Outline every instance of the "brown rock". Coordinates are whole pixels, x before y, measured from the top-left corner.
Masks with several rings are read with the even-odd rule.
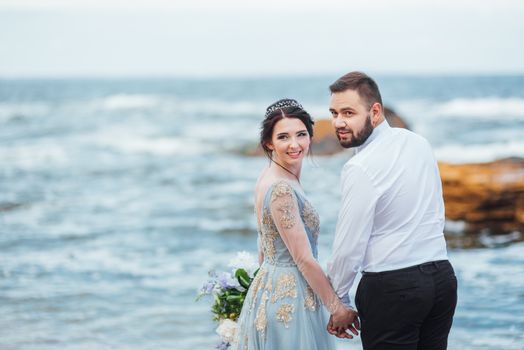
[[[331,120],[327,119],[320,119],[315,121],[313,142],[312,149],[314,155],[330,155],[338,153],[345,149],[341,146],[335,133],[335,131],[332,125]]]
[[[410,130],[410,129],[406,122],[393,110],[385,106],[384,108],[384,112],[386,119],[391,127],[404,128]]]
[[[524,196],[519,196],[519,197],[516,203],[515,214],[515,218],[518,224],[522,227],[524,227]]]
[[[465,221],[467,232],[477,232],[487,229],[492,233],[506,233],[521,229],[524,225],[524,159],[517,159],[513,158],[486,163],[466,164],[452,164],[441,162],[439,166],[443,185],[443,190],[447,219]]]

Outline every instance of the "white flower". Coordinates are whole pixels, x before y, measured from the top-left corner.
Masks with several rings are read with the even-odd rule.
[[[234,321],[230,319],[221,319],[219,325],[216,330],[216,333],[221,337],[223,341],[229,343],[233,343],[237,329],[237,323]]]
[[[257,260],[253,255],[246,251],[241,251],[237,253],[235,258],[230,261],[228,266],[233,268],[233,273],[240,268],[244,269],[250,277],[253,277],[253,274],[259,266]]]

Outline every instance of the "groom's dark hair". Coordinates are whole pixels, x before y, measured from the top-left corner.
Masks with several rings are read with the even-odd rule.
[[[382,98],[377,84],[373,79],[364,73],[356,71],[345,74],[329,86],[331,93],[339,93],[348,90],[355,90],[364,101],[368,103],[368,107],[370,107],[377,102],[382,105]]]

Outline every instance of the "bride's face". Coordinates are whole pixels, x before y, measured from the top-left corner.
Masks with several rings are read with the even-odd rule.
[[[273,131],[271,142],[268,146],[273,152],[274,159],[284,165],[300,165],[304,156],[307,154],[310,146],[311,140],[310,136],[303,122],[297,118],[283,118],[275,124]]]

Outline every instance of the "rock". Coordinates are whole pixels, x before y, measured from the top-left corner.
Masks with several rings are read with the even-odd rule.
[[[462,221],[466,223],[465,231],[477,233],[488,230],[489,233],[500,234],[523,230],[524,224],[524,159],[512,158],[486,163],[464,164],[453,164],[440,162],[439,167],[443,185],[443,191],[446,210],[446,218],[451,220]]]
[[[384,108],[384,112],[386,119],[390,125],[390,126],[400,128],[404,128],[410,130],[410,129],[406,122],[393,110],[385,106]]]
[[[18,209],[24,206],[25,205],[21,203],[5,202],[0,202],[0,212],[9,211],[13,210]]]
[[[315,121],[313,142],[312,149],[313,155],[332,155],[340,152],[345,149],[341,146],[335,133],[335,131],[332,125],[331,120],[325,119],[319,119]]]

